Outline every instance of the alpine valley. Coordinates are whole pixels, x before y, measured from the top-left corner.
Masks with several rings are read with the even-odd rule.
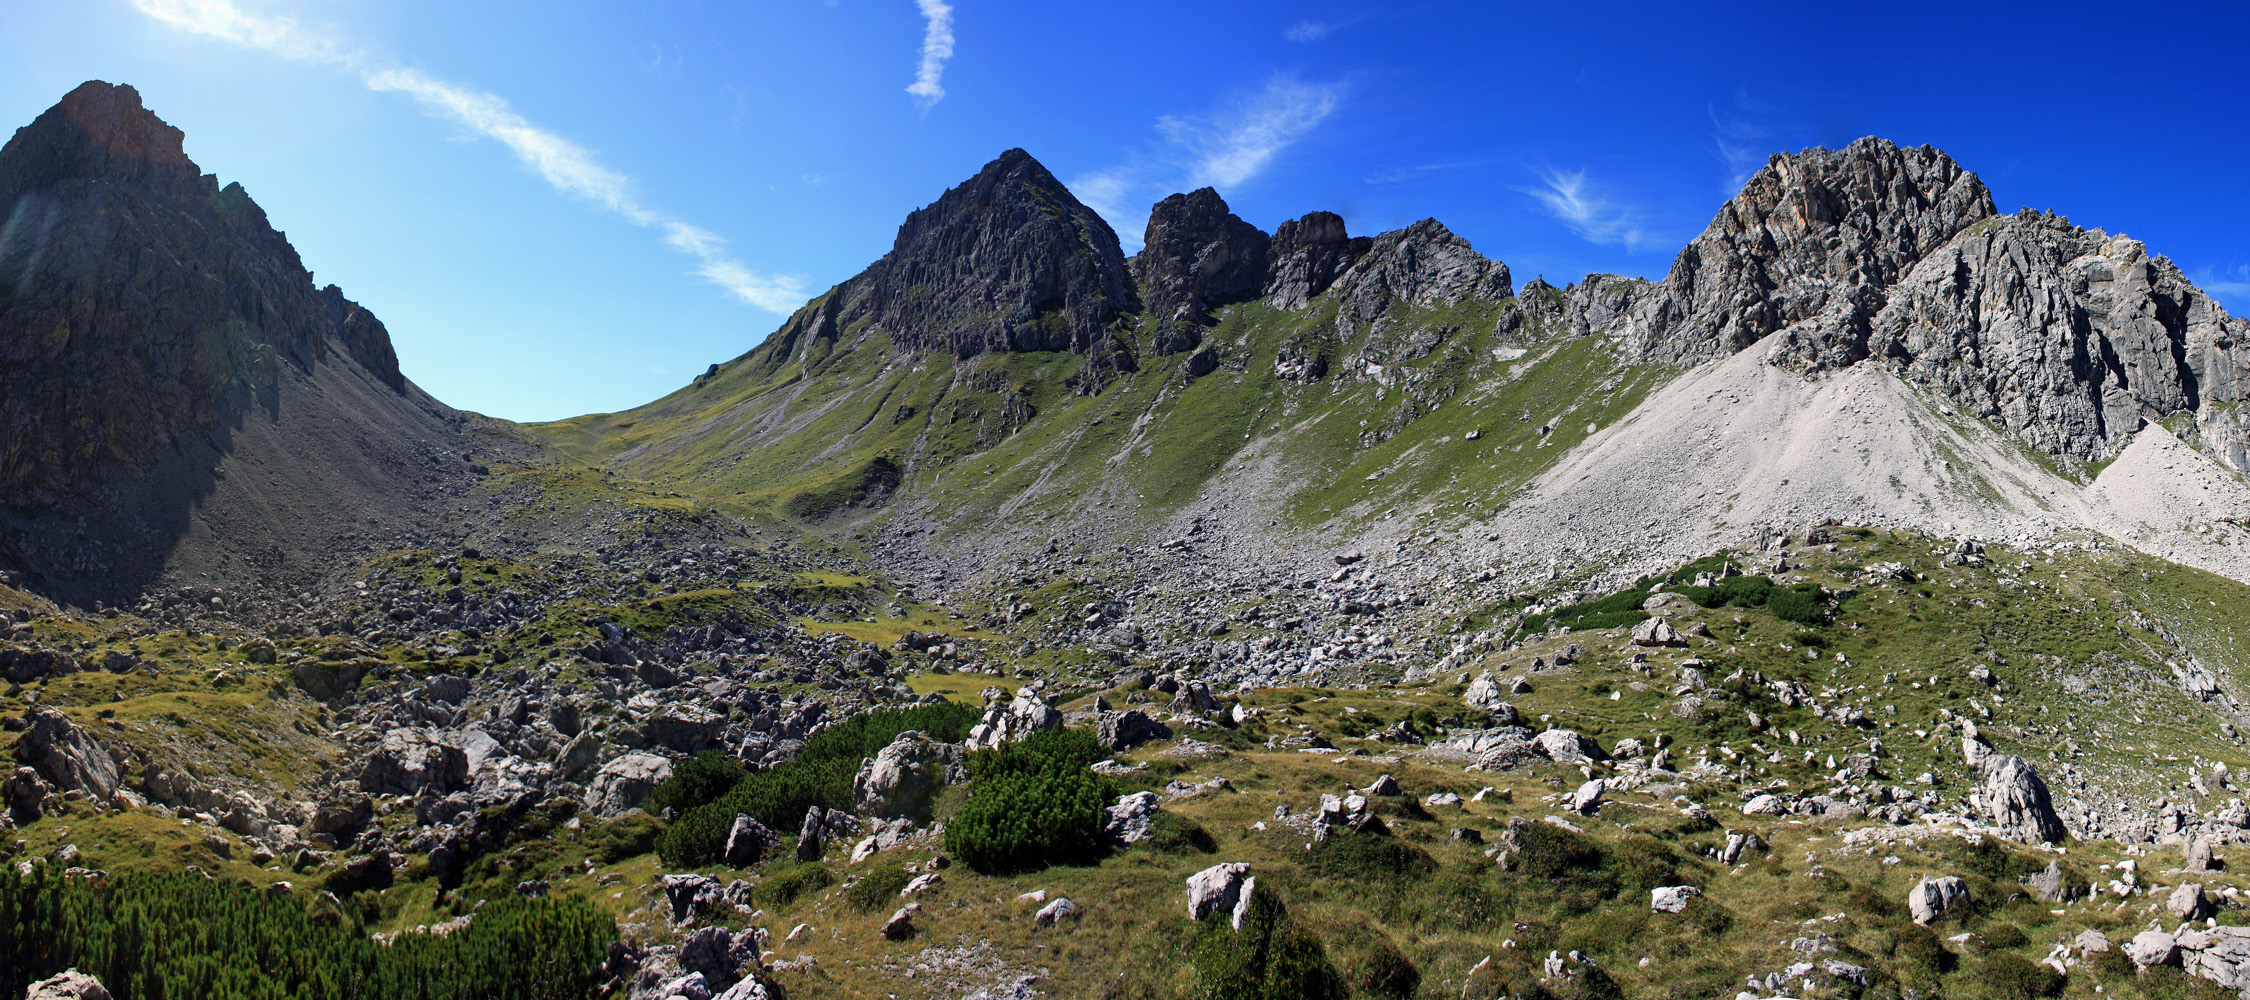
[[[1596,274],[1559,287],[1482,255],[1436,219],[1368,235],[1319,210],[1261,232],[1207,187],[1157,202],[1138,254],[1027,151],[1010,149],[903,221],[891,250],[734,358],[638,409],[523,425],[450,408],[410,382],[379,319],[312,275],[244,188],[207,175],[132,88],[89,81],[0,146],[0,921],[0,997],[1228,997],[2036,999],[2250,997],[2250,819],[2238,778],[2250,764],[2250,330],[2141,242],[2031,210],[2003,213],[1980,178],[1939,150],[1872,139],[1772,156],[1655,280]]]

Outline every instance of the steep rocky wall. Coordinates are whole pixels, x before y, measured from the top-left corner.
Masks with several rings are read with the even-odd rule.
[[[460,469],[430,464],[423,451],[459,456],[464,419],[406,382],[382,323],[333,287],[317,288],[294,250],[242,188],[203,174],[182,150],[182,134],[145,109],[133,88],[89,81],[0,147],[0,398],[0,563],[25,572],[47,592],[70,599],[127,598],[160,575],[183,539],[201,534],[223,577],[262,572],[255,564],[318,563],[326,555],[297,551],[298,528],[330,525],[357,508],[393,514],[413,509],[425,480]],[[242,462],[277,470],[228,490],[224,466]],[[232,505],[210,505],[215,494],[231,494]]]

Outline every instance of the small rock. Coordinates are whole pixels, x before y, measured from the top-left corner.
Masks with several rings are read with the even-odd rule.
[[[1065,917],[1072,916],[1078,912],[1078,907],[1065,897],[1058,897],[1038,910],[1034,917],[1035,923],[1040,926],[1052,926]]]
[[[2170,934],[2155,929],[2136,934],[2125,946],[2126,956],[2137,966],[2143,968],[2174,964],[2180,959],[2176,939]]]
[[[1669,886],[1653,888],[1651,906],[1653,912],[1680,913],[1685,910],[1690,900],[1703,894],[1699,888],[1691,886]]]
[[[1923,878],[1909,893],[1907,901],[1911,917],[1916,924],[1927,925],[1954,906],[1969,899],[1967,884],[1960,877]]]
[[[910,903],[894,912],[882,927],[882,934],[889,940],[902,940],[912,935],[915,931],[911,920],[922,910],[920,903]]]
[[[2212,915],[2214,909],[2201,884],[2197,883],[2184,883],[2175,887],[2166,899],[2166,908],[2176,919],[2184,921],[2203,919]]]

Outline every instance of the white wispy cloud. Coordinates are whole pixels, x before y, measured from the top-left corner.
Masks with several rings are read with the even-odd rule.
[[[2250,299],[2250,263],[2231,268],[2205,268],[2195,273],[2192,278],[2198,286],[2211,295],[2235,299],[2239,302]]]
[[[1751,96],[1747,90],[1738,90],[1730,108],[1723,112],[1715,105],[1707,105],[1707,114],[1712,124],[1711,151],[1725,167],[1723,196],[1731,198],[1767,163],[1780,140],[1777,130],[1759,123],[1776,117],[1778,109]]]
[[[1119,165],[1082,175],[1069,182],[1073,194],[1108,220],[1130,250],[1139,246],[1148,206],[1165,194],[1203,187],[1229,188],[1248,182],[1269,168],[1277,156],[1332,114],[1346,93],[1343,83],[1308,83],[1286,75],[1271,78],[1257,91],[1235,100],[1213,112],[1197,115],[1165,115],[1155,125],[1163,142]]]
[[[1318,41],[1333,32],[1337,26],[1330,23],[1310,20],[1299,20],[1284,30],[1283,36],[1288,41],[1302,43]]]
[[[431,115],[498,142],[557,192],[589,202],[640,227],[658,230],[667,246],[697,259],[695,273],[744,303],[784,315],[804,302],[804,282],[800,277],[757,273],[728,254],[722,237],[640,203],[628,177],[602,165],[592,152],[562,136],[533,125],[499,96],[440,80],[417,69],[381,60],[324,32],[303,28],[292,18],[248,13],[224,0],[132,0],[136,8],[150,17],[192,32],[293,60],[329,66],[356,75],[369,90],[404,94]]]
[[[925,112],[946,96],[942,85],[942,76],[946,63],[954,54],[955,39],[952,28],[953,8],[944,0],[918,0],[918,6],[926,24],[916,81],[906,88]]]
[[[1191,181],[1196,186],[1238,184],[1262,171],[1279,151],[1291,144],[1333,112],[1342,91],[1339,84],[1310,84],[1277,76],[1256,95],[1216,115],[1205,117],[1162,117],[1157,127],[1172,143],[1193,153]]]
[[[1584,239],[1598,244],[1623,246],[1629,251],[1636,251],[1651,238],[1640,220],[1640,213],[1630,206],[1617,203],[1596,193],[1583,171],[1565,173],[1549,170],[1541,179],[1542,187],[1526,189],[1551,214]]]

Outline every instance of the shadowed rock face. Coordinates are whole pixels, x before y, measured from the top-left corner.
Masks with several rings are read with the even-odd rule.
[[[1263,295],[1269,305],[1294,311],[1305,307],[1363,256],[1374,241],[1367,237],[1348,237],[1343,219],[1334,213],[1317,211],[1279,225],[1268,249],[1269,270]]]
[[[1133,260],[1146,315],[1151,319],[1153,353],[1160,355],[1179,353],[1199,346],[1213,307],[1259,297],[1267,281],[1269,236],[1231,213],[1223,199],[1208,186],[1187,194],[1173,194],[1152,208],[1143,249]]]
[[[1005,152],[969,180],[907,217],[889,254],[793,316],[774,336],[775,358],[790,357],[858,329],[865,320],[888,335],[898,349],[941,349],[962,358],[1000,351],[1071,351],[1088,355],[1100,367],[1133,368],[1130,352],[1112,334],[1111,323],[1137,306],[1129,270],[1113,230],[1022,149]]]
[[[456,416],[405,381],[383,325],[333,287],[316,288],[295,251],[238,184],[220,185],[183,154],[181,133],[143,108],[133,88],[89,81],[0,146],[0,426],[0,564],[20,569],[65,599],[129,597],[160,572],[219,480],[221,459],[242,450],[242,435],[277,446],[252,451],[360,482],[370,505],[426,476],[387,481],[428,463],[397,454],[452,432]],[[266,528],[352,513],[352,498],[284,490],[266,481],[254,499]],[[224,511],[210,511],[207,534],[248,544],[254,534]],[[267,537],[262,546],[307,540]]]

